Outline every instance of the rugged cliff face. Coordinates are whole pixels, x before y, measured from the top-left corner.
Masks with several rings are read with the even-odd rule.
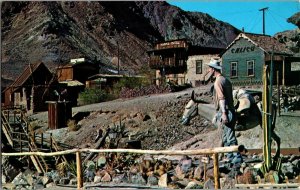
[[[217,20],[206,14],[191,12],[186,12],[165,2],[161,1],[111,2],[3,2],[1,9],[1,35],[2,41],[1,48],[2,76],[6,79],[13,79],[19,75],[26,64],[42,61],[53,71],[56,66],[68,63],[70,59],[82,57],[98,63],[104,72],[110,68],[115,69],[117,64],[119,47],[120,66],[122,70],[127,70],[133,73],[138,73],[141,68],[148,69],[147,60],[148,57],[146,51],[150,50],[155,42],[180,38],[186,38],[195,44],[213,47],[226,47],[235,37],[238,33],[238,30],[226,23]]]
[[[298,26],[298,28],[294,30],[290,30],[282,32],[275,34],[275,37],[279,39],[279,41],[280,41],[286,44],[286,46],[294,52],[296,53],[296,55],[300,56],[300,18],[300,12],[293,15],[293,16],[287,19],[287,21]]]

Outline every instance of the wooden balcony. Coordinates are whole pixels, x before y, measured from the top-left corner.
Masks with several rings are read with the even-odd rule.
[[[186,60],[184,59],[177,59],[174,57],[168,57],[162,58],[159,56],[151,56],[149,62],[149,64],[150,68],[154,69],[167,68],[178,67],[182,67],[186,66]]]

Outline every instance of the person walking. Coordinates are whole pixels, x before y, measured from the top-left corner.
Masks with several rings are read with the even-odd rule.
[[[215,104],[216,114],[213,123],[219,127],[222,132],[222,143],[224,147],[229,146],[237,145],[237,140],[235,134],[235,129],[234,129],[236,121],[235,108],[234,108],[232,83],[228,79],[223,76],[221,72],[222,68],[219,60],[212,59],[208,65],[209,67],[209,71],[215,78],[213,96],[214,106]],[[234,164],[243,162],[240,153],[227,153],[225,161]]]

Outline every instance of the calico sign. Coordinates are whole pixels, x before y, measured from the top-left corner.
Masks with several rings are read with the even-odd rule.
[[[255,50],[255,46],[249,46],[247,47],[243,47],[233,48],[231,49],[231,53],[244,53],[251,52]]]

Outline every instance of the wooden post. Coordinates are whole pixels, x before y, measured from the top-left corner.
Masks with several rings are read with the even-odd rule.
[[[281,110],[280,99],[280,91],[279,76],[279,71],[277,71],[277,89],[278,93],[277,93],[278,107],[278,116],[282,115],[281,114]]]
[[[52,145],[53,141],[52,143],[52,133],[50,133],[50,150],[52,153],[52,147],[53,149]]]
[[[43,133],[41,133],[41,145],[40,146],[42,150],[43,147]]]
[[[285,59],[283,56],[283,66],[282,75],[283,73],[282,80],[282,85],[285,86]]]
[[[204,163],[204,181],[206,181],[206,175],[207,165],[208,164]]]
[[[33,132],[33,144],[36,144],[35,137],[35,132]]]
[[[220,189],[219,173],[218,157],[218,153],[214,153],[213,155],[214,165],[214,177],[215,185],[215,189]]]
[[[21,135],[23,134],[19,133],[19,140],[20,148],[20,152],[22,152],[22,139]]]
[[[81,155],[79,151],[76,152],[76,157],[77,173],[77,189],[81,189],[83,186],[83,179],[82,170]]]

